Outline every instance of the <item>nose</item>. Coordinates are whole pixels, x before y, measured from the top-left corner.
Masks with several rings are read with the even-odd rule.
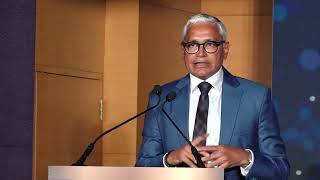
[[[203,57],[207,55],[207,52],[205,51],[204,44],[200,44],[202,45],[199,45],[199,49],[197,53],[195,54],[199,57]]]

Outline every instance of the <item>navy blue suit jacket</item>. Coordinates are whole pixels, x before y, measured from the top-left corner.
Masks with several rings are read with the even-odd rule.
[[[289,164],[286,157],[285,147],[280,135],[277,117],[271,100],[270,89],[248,80],[234,76],[224,69],[224,75],[222,89],[221,119],[220,144],[228,145],[245,149],[251,149],[254,154],[254,163],[246,178],[247,179],[287,179],[289,171]],[[146,114],[143,131],[143,140],[136,164],[136,166],[163,166],[163,158],[164,154],[171,150],[178,148],[187,143],[185,141],[162,112],[160,106]],[[165,105],[164,108],[175,121],[177,125],[181,128],[184,134],[188,136],[189,95],[190,87],[190,78],[188,74],[186,77],[180,79],[167,84],[162,87],[161,101],[164,101],[167,94],[173,90],[178,94],[175,100]],[[225,180],[246,179],[240,173],[240,167],[233,167],[235,168],[225,169]],[[157,98],[155,94],[150,94],[149,99],[149,106],[156,104]]]

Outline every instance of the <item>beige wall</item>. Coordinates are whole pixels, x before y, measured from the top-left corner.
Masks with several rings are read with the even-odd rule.
[[[53,74],[45,72],[36,72],[36,102],[34,130],[34,179],[39,180],[48,179],[47,167],[50,165],[63,165],[67,166],[76,161],[87,146],[101,131],[101,126],[102,122],[99,118],[97,111],[99,107],[99,102],[102,92],[102,81],[62,75]],[[101,142],[99,142],[85,164],[96,165],[101,165]]]
[[[105,25],[106,29],[105,34],[105,50],[104,73],[104,85],[105,115],[103,128],[108,129],[112,127],[137,113],[137,99],[138,65],[138,34],[139,12],[139,0],[133,0],[122,1],[114,0],[109,0],[106,4],[106,18]],[[136,120],[107,135],[103,140],[103,165],[124,166],[133,166],[135,161],[136,147]]]
[[[105,0],[92,0],[88,1],[84,0],[70,0],[66,1],[58,0],[37,0],[36,43],[36,64],[40,67],[46,67],[63,69],[66,71],[77,71],[72,74],[82,72],[80,71],[91,73],[103,73],[104,41],[104,33],[105,29],[104,25],[105,17]]]
[[[99,118],[99,102],[102,97],[102,84],[104,53],[105,19],[105,0],[92,0],[88,1],[84,0],[37,0],[36,15],[36,38],[35,81],[35,108],[34,131],[33,180],[40,180],[47,179],[47,169],[48,165],[70,165],[79,157],[89,143],[101,132],[102,126],[102,122]],[[102,159],[102,145],[100,141],[97,145],[91,156],[87,159],[87,164],[94,165],[101,165]]]

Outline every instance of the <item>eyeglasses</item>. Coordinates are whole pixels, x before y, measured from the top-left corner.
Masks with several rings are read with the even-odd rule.
[[[224,41],[207,41],[203,43],[199,43],[192,41],[190,42],[182,42],[182,44],[186,52],[190,54],[196,54],[198,52],[201,45],[203,46],[205,51],[208,53],[215,53],[220,45],[226,42]]]

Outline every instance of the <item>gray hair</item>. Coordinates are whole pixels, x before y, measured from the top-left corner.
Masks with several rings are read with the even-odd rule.
[[[199,14],[198,14],[191,16],[185,24],[183,28],[182,37],[182,41],[184,41],[184,39],[191,25],[199,23],[210,23],[217,27],[219,31],[219,32],[223,39],[221,40],[226,40],[227,38],[227,30],[224,24],[217,18],[213,16],[203,13]]]

